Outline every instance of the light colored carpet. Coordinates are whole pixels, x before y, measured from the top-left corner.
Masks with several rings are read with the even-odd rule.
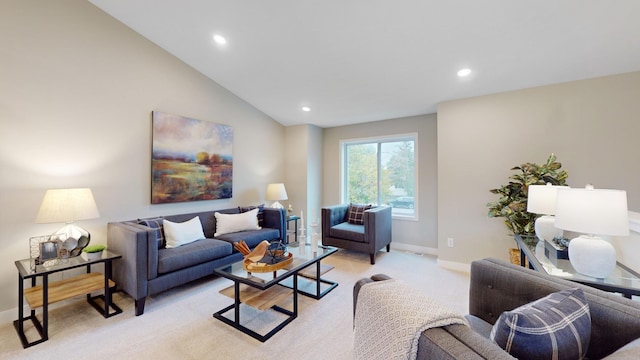
[[[335,267],[322,278],[338,281],[340,285],[319,301],[299,295],[299,316],[264,344],[213,318],[213,313],[231,304],[231,299],[217,292],[233,283],[223,278],[211,277],[165,292],[148,299],[144,315],[135,317],[132,298],[122,293],[115,293],[114,300],[125,312],[105,320],[81,297],[64,302],[50,310],[48,341],[24,350],[11,323],[0,326],[0,358],[75,359],[97,358],[102,359],[246,359],[250,358],[271,359],[351,359],[353,344],[352,313],[352,295],[354,283],[361,278],[380,273],[384,273],[410,284],[431,297],[446,304],[463,314],[467,314],[469,275],[437,267],[435,257],[395,251],[379,253],[375,265],[370,265],[368,255],[341,250],[322,261]],[[278,317],[271,309],[261,314],[247,308],[247,321],[259,328]],[[284,306],[290,308],[291,301]],[[257,315],[252,320],[249,315]]]

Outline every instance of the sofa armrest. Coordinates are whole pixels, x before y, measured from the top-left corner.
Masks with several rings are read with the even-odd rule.
[[[514,359],[498,346],[482,336],[476,333],[466,325],[456,324],[442,327],[431,328],[422,332],[419,338],[417,360],[436,359],[450,360],[465,359]],[[366,284],[376,281],[382,281],[391,279],[392,278],[384,274],[377,274],[367,278],[361,279],[355,283],[353,291],[354,311],[354,319],[357,303],[357,299],[360,289]]]
[[[391,243],[392,233],[392,208],[387,206],[378,206],[364,211],[364,221],[365,235],[369,238],[365,241],[370,245],[372,250],[375,251]]]
[[[116,283],[117,287],[126,292],[136,300],[144,298],[148,295],[147,280],[157,276],[158,251],[155,230],[142,225],[137,225],[132,223],[120,222],[109,222],[107,230],[107,245],[109,249],[115,253],[122,255],[122,258],[114,261],[112,273],[113,279]],[[155,275],[153,276],[155,268]]]
[[[391,279],[391,277],[385,274],[377,274],[372,276],[369,278],[364,278],[357,281],[354,286],[353,293],[353,315],[355,319],[355,314],[357,302],[357,299],[359,292],[363,285],[376,281],[382,281]]]
[[[286,213],[284,209],[268,208],[264,208],[263,213],[263,227],[270,228],[278,229],[280,234],[279,239],[284,242],[286,239]]]

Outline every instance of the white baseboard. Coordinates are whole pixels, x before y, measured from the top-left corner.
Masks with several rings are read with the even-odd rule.
[[[430,248],[426,247],[407,244],[402,243],[392,242],[390,247],[395,250],[411,252],[422,254],[434,255],[437,256],[439,251],[435,248]]]
[[[11,323],[18,318],[18,308],[16,307],[17,308],[7,310],[0,312],[0,324],[7,324]]]
[[[395,250],[411,252],[422,254],[426,254],[431,255],[438,256],[438,249],[395,242],[391,243],[391,248]],[[470,264],[447,261],[437,259],[437,264],[442,268],[461,272],[470,273]]]
[[[437,263],[441,268],[468,273],[470,273],[470,264],[456,262],[446,261],[438,259]]]

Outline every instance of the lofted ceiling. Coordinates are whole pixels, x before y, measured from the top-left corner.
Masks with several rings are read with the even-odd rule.
[[[88,0],[95,5],[285,126],[303,124],[330,127],[437,112],[437,104],[444,101],[640,70],[640,0],[542,0],[536,1],[514,0],[141,0]],[[471,68],[471,75],[460,79],[455,73],[462,68]],[[227,39],[225,46],[218,44],[212,39],[217,33]],[[301,111],[302,106],[309,106],[310,112]]]

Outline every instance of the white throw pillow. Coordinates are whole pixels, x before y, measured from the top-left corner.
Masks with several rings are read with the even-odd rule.
[[[180,223],[173,222],[163,219],[163,225],[165,236],[166,248],[175,248],[194,241],[205,238],[201,222],[198,215],[190,220]]]
[[[258,230],[262,228],[258,224],[258,218],[257,216],[259,209],[258,208],[239,214],[224,214],[215,212],[216,224],[216,231],[214,236],[248,230]]]

